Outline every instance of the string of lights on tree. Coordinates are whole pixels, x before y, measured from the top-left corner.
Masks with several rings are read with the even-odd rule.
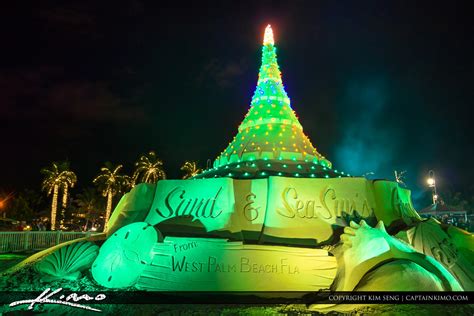
[[[295,113],[291,107],[291,103],[284,88],[277,58],[272,28],[269,24],[265,30],[262,52],[262,62],[260,67],[256,89],[251,101],[250,109],[238,129],[238,133],[227,147],[214,162],[213,167],[196,176],[195,178],[230,177],[235,178],[263,178],[271,175],[278,176],[303,177],[339,177],[348,175],[333,169],[331,162],[318,152],[307,136],[303,133],[303,129]]]

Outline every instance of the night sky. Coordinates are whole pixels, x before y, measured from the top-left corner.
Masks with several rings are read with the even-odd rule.
[[[92,179],[105,161],[124,164],[128,174],[140,154],[154,149],[164,162],[169,179],[182,176],[179,168],[185,160],[196,160],[204,167],[208,159],[214,160],[231,140],[248,109],[256,85],[264,28],[269,22],[274,30],[278,57],[285,87],[305,132],[318,150],[330,160],[335,168],[355,175],[373,172],[372,178],[393,178],[393,170],[407,170],[405,182],[413,190],[415,201],[423,195],[427,170],[435,170],[440,189],[466,192],[473,182],[472,108],[474,99],[473,16],[466,2],[450,1],[441,6],[431,2],[387,1],[235,1],[197,2],[193,5],[177,2],[176,6],[158,6],[158,1],[17,1],[14,8],[3,3],[0,9],[0,130],[2,141],[0,152],[0,190],[40,189],[41,176],[39,170],[54,161],[69,160],[78,177],[78,187],[90,186]]]

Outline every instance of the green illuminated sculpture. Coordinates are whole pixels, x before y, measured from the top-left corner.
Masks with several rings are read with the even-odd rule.
[[[237,135],[215,161],[212,167],[186,180],[160,180],[155,184],[141,183],[124,195],[112,214],[106,232],[106,240],[92,266],[92,276],[97,283],[108,288],[132,288],[151,291],[317,291],[323,289],[342,291],[385,291],[396,290],[457,291],[473,289],[474,248],[472,235],[432,220],[424,222],[412,205],[410,191],[389,180],[369,180],[363,177],[353,177],[333,168],[332,164],[313,147],[290,105],[290,101],[285,91],[277,61],[272,29],[267,26],[262,49],[262,63],[256,88],[249,111],[238,129]],[[397,234],[405,237],[406,243],[393,237]]]
[[[411,204],[410,191],[402,188],[395,182],[383,180],[374,181],[359,177],[353,177],[333,169],[331,163],[315,149],[304,133],[302,127],[290,105],[290,101],[285,91],[277,61],[272,30],[269,25],[266,30],[262,50],[262,63],[256,88],[249,111],[238,129],[238,134],[214,162],[214,166],[188,180],[160,180],[155,187],[140,185],[122,199],[112,216],[110,238],[115,238],[114,231],[134,221],[143,221],[155,227],[168,236],[164,243],[144,243],[152,254],[145,268],[140,267],[141,274],[134,272],[124,285],[136,284],[140,289],[157,290],[183,290],[181,283],[188,282],[191,289],[208,290],[236,290],[238,283],[234,282],[232,287],[228,281],[240,280],[244,284],[240,288],[248,290],[251,275],[231,273],[249,259],[259,263],[260,252],[275,251],[276,257],[260,266],[278,270],[279,255],[276,246],[264,245],[246,250],[241,246],[241,242],[252,244],[280,244],[286,246],[284,252],[290,253],[299,246],[317,248],[338,243],[340,233],[343,244],[334,251],[337,258],[337,277],[326,275],[332,282],[331,288],[338,290],[389,290],[395,288],[403,270],[410,271],[410,277],[418,282],[409,289],[420,290],[462,290],[458,280],[441,264],[388,234],[382,221],[395,232],[412,229],[421,229],[425,225]],[[216,262],[227,262],[207,278],[192,280],[207,267],[220,267]],[[462,275],[463,283],[469,285],[470,274],[461,274],[462,269],[472,271],[472,266],[464,259],[456,273]],[[118,267],[130,271],[137,263],[123,261],[124,265],[106,268],[117,277],[122,274],[112,271]],[[315,265],[315,270],[326,266],[322,262],[330,263],[333,258],[329,256]],[[391,271],[392,277],[382,274],[385,280],[381,283],[381,271]],[[94,266],[99,267],[107,263],[99,257]],[[187,240],[173,240],[171,236],[188,236]],[[97,281],[105,286],[103,275],[98,273]],[[271,290],[279,290],[276,282],[271,282]],[[122,245],[114,241],[113,249],[119,249]],[[380,221],[376,228],[370,227],[365,221],[374,225]],[[180,248],[182,244],[193,244],[188,247]],[[179,244],[176,248],[171,247],[172,243]],[[191,273],[185,278],[183,271]],[[300,288],[308,288],[302,282]],[[118,286],[109,282],[109,287]]]

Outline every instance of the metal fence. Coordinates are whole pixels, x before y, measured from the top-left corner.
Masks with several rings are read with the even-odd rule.
[[[56,245],[63,242],[83,237],[90,236],[91,232],[74,232],[52,231],[25,231],[21,232],[0,232],[0,253],[32,251],[45,249]]]

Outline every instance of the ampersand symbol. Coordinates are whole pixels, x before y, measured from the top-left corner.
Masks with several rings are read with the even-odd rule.
[[[254,199],[256,198],[256,194],[251,193],[246,196],[246,200],[248,203],[244,206],[243,210],[243,214],[245,218],[249,221],[251,221],[255,220],[258,216],[260,207],[255,208],[251,205],[255,203]]]

